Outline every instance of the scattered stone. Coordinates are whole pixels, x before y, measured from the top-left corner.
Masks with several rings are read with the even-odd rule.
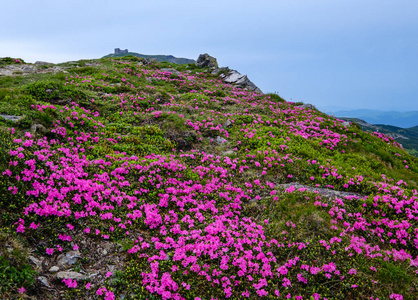
[[[30,262],[34,265],[35,265],[37,269],[42,269],[42,260],[39,259],[33,256],[30,256],[28,257]]]
[[[0,117],[2,117],[7,120],[12,120],[10,121],[16,122],[23,118],[24,116],[7,115],[0,114]]]
[[[229,67],[222,67],[220,68],[215,69],[210,73],[213,75],[219,74],[222,73],[228,73],[230,71]]]
[[[53,63],[41,61],[37,61],[36,60],[35,65],[40,65],[38,66],[45,65],[53,65]]]
[[[307,103],[308,104],[304,104],[296,106],[297,107],[301,108],[305,108],[309,109],[314,110],[316,109],[314,105]]]
[[[58,272],[59,271],[59,267],[57,266],[52,266],[49,270],[49,272],[54,273]]]
[[[46,132],[47,131],[45,127],[43,125],[39,124],[33,124],[31,127],[30,131],[33,133],[41,133],[41,134]]]
[[[159,71],[168,72],[169,72],[175,75],[180,75],[180,72],[173,68],[164,68]]]
[[[60,280],[67,278],[71,279],[80,280],[85,280],[87,277],[84,275],[80,273],[72,271],[61,271],[56,274],[56,278]]]
[[[277,185],[285,189],[290,187],[291,186],[295,187],[296,190],[302,188],[306,188],[306,191],[311,192],[315,192],[315,191],[322,196],[326,197],[328,200],[332,200],[336,198],[341,198],[349,196],[362,197],[362,195],[357,193],[351,192],[347,192],[335,190],[330,189],[326,188],[315,187],[301,184],[297,182],[292,182],[294,183],[284,184],[279,184]]]
[[[109,253],[108,252],[105,248],[102,252],[102,255],[105,256]]]
[[[55,73],[60,72],[69,73],[63,69],[59,67],[53,67],[53,72]]]
[[[115,271],[117,266],[115,265],[107,265],[107,270],[112,271],[110,272],[114,272]]]
[[[58,266],[61,267],[66,267],[74,264],[77,262],[78,258],[81,258],[80,253],[78,250],[76,251],[70,251],[64,254],[59,255],[58,258]]]
[[[202,68],[204,67],[208,67],[212,69],[216,69],[218,68],[218,64],[216,58],[213,57],[206,53],[204,54],[200,54],[195,64],[197,64],[195,65]]]
[[[222,155],[227,156],[233,155],[236,153],[232,150],[229,150],[224,152],[223,151]]]
[[[23,67],[22,70],[23,72],[30,73],[36,72],[37,68],[36,70],[36,67],[32,67],[32,66],[27,65]]]
[[[107,250],[108,253],[111,252],[114,247],[115,246],[111,243],[109,242],[105,242],[100,245],[104,248],[103,249]]]
[[[89,279],[90,277],[91,279],[97,276],[97,278],[99,274],[97,273],[93,273],[89,275]]]
[[[40,276],[37,278],[40,283],[43,283],[41,284],[47,287],[50,288],[49,282],[48,282],[47,278],[43,276]]]
[[[143,65],[145,66],[151,64],[153,61],[150,59],[146,58],[144,59],[137,63],[139,64],[136,65],[140,66],[144,66]]]
[[[222,144],[227,142],[227,140],[226,139],[219,136],[217,136],[215,140],[218,144]]]
[[[227,128],[231,126],[232,126],[233,123],[229,120],[226,120],[222,125],[223,128]]]

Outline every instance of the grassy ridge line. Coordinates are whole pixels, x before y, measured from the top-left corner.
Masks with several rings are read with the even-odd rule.
[[[154,60],[158,62],[166,62],[178,64],[193,64],[195,61],[192,59],[182,58],[178,58],[171,55],[149,55],[141,54],[133,52],[127,52],[129,53],[113,54],[109,54],[103,57],[104,58],[115,58],[127,56],[133,56],[146,59]]]
[[[47,277],[51,284],[67,298],[83,299],[96,294],[111,300],[115,295],[136,299],[154,298],[217,299],[273,298],[289,296],[294,299],[345,298],[415,298],[417,294],[416,266],[417,246],[416,219],[417,160],[398,147],[394,141],[381,134],[367,134],[355,126],[347,128],[339,121],[318,111],[297,107],[275,95],[260,95],[232,87],[193,65],[173,65],[166,63],[144,64],[134,56],[64,64],[69,74],[35,74],[27,76],[0,78],[0,113],[24,115],[17,123],[2,119],[1,191],[5,196],[0,203],[2,217],[0,258],[13,264],[14,272],[4,272],[0,292],[7,298],[18,297],[18,290],[23,286],[29,294],[44,300],[48,292],[36,284],[22,246],[30,247],[35,255],[52,264],[61,251],[80,250],[83,257],[75,268],[90,274],[99,272],[106,278],[106,269],[97,264],[91,247],[105,242],[122,246],[123,263],[110,253],[108,258],[117,270],[108,279],[67,280],[61,283],[43,267],[36,272]],[[319,194],[290,188],[283,190],[277,184],[293,182],[359,193],[365,197],[328,201]],[[182,73],[176,75],[159,69],[173,67]],[[29,275],[18,278],[19,271]]]

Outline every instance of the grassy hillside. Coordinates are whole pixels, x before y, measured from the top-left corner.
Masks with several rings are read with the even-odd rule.
[[[394,126],[378,124],[379,128],[380,128],[380,132],[394,136],[396,136],[396,140],[401,143],[404,148],[408,150],[408,152],[415,156],[418,156],[418,126],[413,127],[409,128],[402,128]]]
[[[104,58],[114,58],[128,56],[133,56],[142,58],[147,59],[154,60],[158,62],[167,62],[177,64],[190,64],[196,62],[192,59],[182,58],[177,58],[171,55],[149,55],[141,54],[133,52],[127,52],[129,53],[113,54],[109,54],[103,57]]]
[[[194,66],[165,63],[145,64],[140,58],[122,57],[61,64],[66,73],[38,73],[0,78],[0,114],[22,116],[18,121],[0,119],[0,270],[0,298],[65,299],[387,299],[418,299],[417,259],[418,251],[418,160],[403,150],[391,138],[379,133],[366,133],[357,126],[345,127],[342,122],[316,110],[296,106],[275,94],[261,95],[229,86],[206,70]],[[160,70],[171,66],[181,72],[175,74]]]
[[[389,125],[377,124],[370,124],[360,119],[350,118],[342,118],[342,119],[351,121],[357,123],[362,129],[366,131],[373,132],[377,131],[383,133],[392,137],[398,142],[411,154],[418,157],[418,126],[413,127],[409,128],[403,128]]]

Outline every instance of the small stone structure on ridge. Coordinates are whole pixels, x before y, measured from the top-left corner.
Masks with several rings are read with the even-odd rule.
[[[119,54],[128,53],[128,49],[122,50],[119,48],[115,48],[115,54]]]

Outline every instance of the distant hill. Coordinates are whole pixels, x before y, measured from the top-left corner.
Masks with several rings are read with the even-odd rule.
[[[339,118],[345,117],[346,118],[356,118],[364,120],[371,124],[382,124],[395,126],[405,128],[409,128],[418,125],[418,111],[403,112],[391,111],[383,111],[363,109],[353,110],[337,111],[333,114]]]
[[[364,131],[373,132],[377,131],[383,133],[392,137],[404,147],[407,151],[413,155],[418,157],[418,126],[407,128],[403,128],[395,126],[390,125],[378,124],[370,124],[363,120],[356,118],[340,118],[349,121],[354,122],[361,126]]]
[[[133,52],[128,52],[126,53],[114,54],[114,53],[106,55],[102,58],[117,57],[121,57],[130,55],[142,58],[148,59],[155,60],[159,62],[166,62],[180,64],[184,64],[195,63],[195,60],[186,58],[177,58],[171,55],[151,55],[141,54]]]

